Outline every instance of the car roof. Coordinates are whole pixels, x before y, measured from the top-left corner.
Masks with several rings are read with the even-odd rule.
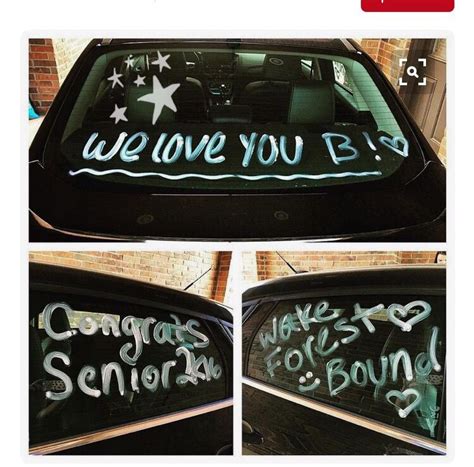
[[[431,289],[446,289],[446,269],[444,265],[419,265],[415,266],[396,265],[390,266],[332,270],[298,274],[264,281],[246,290],[243,296],[243,301],[246,302],[266,297],[292,294],[302,292],[307,292],[312,289],[357,288],[370,286],[372,288],[389,288],[394,287],[412,289],[410,288]]]
[[[269,38],[232,38],[226,39],[204,38],[162,38],[158,39],[136,38],[130,39],[107,39],[97,40],[97,45],[106,46],[112,46],[132,44],[148,44],[146,45],[169,43],[183,43],[190,44],[197,43],[201,45],[225,45],[232,49],[241,46],[246,46],[255,45],[276,47],[279,46],[287,48],[314,49],[323,51],[356,52],[360,50],[356,43],[350,39],[339,38],[331,39],[309,39],[302,38],[298,39],[282,38],[277,39]]]
[[[111,297],[119,300],[119,297],[137,298],[143,302],[152,302],[157,301],[189,310],[199,314],[205,315],[222,320],[230,324],[234,321],[229,308],[217,302],[192,293],[160,285],[145,282],[116,275],[101,273],[68,267],[52,265],[42,263],[30,262],[29,269],[30,289],[43,290],[64,288],[64,292],[72,290],[79,292],[89,293],[99,297]]]

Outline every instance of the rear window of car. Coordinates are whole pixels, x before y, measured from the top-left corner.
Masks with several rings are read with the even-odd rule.
[[[445,298],[440,296],[401,295],[391,296],[367,296],[309,298],[276,302],[272,309],[261,314],[257,309],[251,322],[244,324],[243,335],[248,335],[248,328],[253,328],[247,360],[247,375],[272,385],[396,427],[435,440],[445,441],[444,411],[445,359],[446,346],[445,323]],[[261,324],[256,326],[258,318]]]
[[[385,84],[363,56],[338,54],[237,47],[171,47],[162,44],[148,47],[112,48],[85,63],[57,126],[62,130],[53,143],[58,144],[63,175],[78,183],[88,181],[168,189],[236,190],[313,188],[378,180],[389,177],[419,156],[413,135]]]
[[[39,293],[33,294],[30,306],[32,311],[29,327],[29,348],[30,370],[29,393],[30,443],[34,445],[108,428],[134,421],[181,411],[227,398],[232,379],[228,368],[230,343],[218,324],[183,312],[175,312],[116,302],[90,301],[72,296],[63,296]]]

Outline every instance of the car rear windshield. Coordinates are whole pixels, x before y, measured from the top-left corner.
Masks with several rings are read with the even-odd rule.
[[[85,62],[71,105],[63,106],[64,118],[57,119],[61,127],[60,150],[64,175],[76,181],[90,180],[162,188],[237,190],[310,188],[366,182],[390,177],[416,156],[417,148],[412,134],[387,86],[376,69],[362,54],[276,50],[265,50],[224,45],[220,47],[180,47],[161,45],[145,47],[113,48]]]

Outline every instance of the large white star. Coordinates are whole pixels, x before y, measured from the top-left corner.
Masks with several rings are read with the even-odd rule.
[[[127,59],[124,63],[128,64],[127,65],[127,69],[133,67],[134,63],[132,56],[131,54]]]
[[[146,102],[154,104],[154,109],[153,114],[152,123],[155,124],[159,117],[162,111],[163,107],[167,107],[176,113],[177,109],[172,98],[172,94],[179,88],[180,84],[172,84],[164,88],[157,77],[153,75],[153,92],[140,97],[136,100],[139,101]]]
[[[123,107],[119,108],[115,103],[115,108],[113,112],[110,116],[110,118],[114,118],[115,120],[115,124],[122,120],[124,121],[128,121],[127,117],[125,116],[125,112],[127,109],[127,107]]]
[[[134,82],[136,85],[138,87],[142,85],[145,85],[145,77],[139,76],[141,75],[137,75],[137,79]]]
[[[114,66],[113,71],[113,75],[107,78],[108,80],[112,81],[112,88],[114,88],[116,84],[117,84],[122,87],[123,87],[123,85],[120,80],[119,78],[123,76],[122,74],[118,74],[116,71],[116,69]]]
[[[169,55],[162,56],[160,52],[158,50],[158,59],[150,63],[153,65],[159,65],[159,70],[161,74],[163,68],[166,68],[171,69],[170,65],[167,63],[167,59],[171,56]]]

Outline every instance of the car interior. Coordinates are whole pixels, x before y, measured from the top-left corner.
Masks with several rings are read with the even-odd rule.
[[[425,350],[426,344],[430,339],[431,327],[435,324],[444,330],[443,313],[436,313],[422,326],[415,327],[407,337],[407,333],[393,327],[384,315],[372,315],[371,319],[375,324],[376,332],[373,334],[361,329],[361,336],[352,344],[339,346],[334,354],[323,357],[317,354],[313,354],[316,370],[309,365],[301,370],[302,375],[308,369],[317,375],[321,382],[316,393],[309,392],[304,394],[306,397],[318,399],[335,406],[365,416],[383,421],[392,425],[434,438],[438,437],[438,428],[439,408],[442,402],[444,374],[434,372],[425,378],[419,377],[409,381],[401,370],[395,382],[389,376],[380,388],[370,384],[354,385],[334,395],[330,395],[326,368],[329,361],[336,356],[344,360],[347,372],[355,361],[367,362],[369,358],[374,364],[374,374],[380,377],[380,360],[383,356],[392,358],[399,349],[405,349],[413,359],[413,365],[417,355]],[[295,305],[281,305],[280,311],[268,315],[259,331],[255,334],[250,353],[249,376],[259,379],[263,376],[265,382],[295,392],[300,371],[291,376],[281,371],[270,379],[265,368],[264,356],[258,336],[261,332],[270,329],[272,316],[282,316]],[[400,382],[403,390],[414,387],[424,395],[422,405],[415,413],[417,417],[409,419],[401,419],[385,401],[385,394],[390,390],[400,389]],[[301,348],[304,344],[304,339],[296,332],[288,341],[293,348]],[[350,309],[350,302],[340,301],[337,306],[343,309]],[[435,298],[429,298],[435,309],[443,307]],[[335,388],[343,381],[338,375],[333,382]],[[438,350],[441,360],[443,360],[444,351],[441,345]],[[403,401],[397,401],[400,408],[405,405]],[[399,300],[400,296],[391,301]]]
[[[244,53],[229,51],[216,52],[206,51],[183,52],[179,51],[160,51],[171,68],[160,68],[155,62],[158,52],[142,53],[132,56],[135,64],[128,66],[125,61],[127,56],[117,56],[108,63],[93,104],[89,109],[85,121],[107,122],[115,104],[127,107],[127,115],[130,122],[151,123],[153,106],[137,102],[138,97],[152,92],[152,77],[157,75],[163,87],[173,84],[181,84],[172,97],[177,108],[176,113],[165,107],[159,118],[158,122],[231,123],[278,123],[312,125],[367,125],[377,130],[375,121],[370,111],[356,109],[345,96],[351,93],[350,88],[342,83],[339,75],[341,66],[330,59],[305,57],[301,55],[270,53]],[[123,75],[121,79],[124,86],[115,86],[107,79],[115,70]],[[133,83],[138,75],[144,77],[145,85],[138,86]]]
[[[349,157],[345,168],[353,182],[369,181],[392,175],[405,160],[393,145],[378,143],[380,138],[404,137],[397,119],[365,66],[354,59],[340,55],[250,51],[222,49],[184,50],[157,49],[122,49],[99,55],[85,77],[73,108],[67,117],[61,140],[61,152],[74,174],[84,175],[77,179],[98,182],[97,176],[80,172],[85,169],[102,171],[105,166],[100,158],[87,156],[87,167],[83,168],[84,158],[76,157],[89,146],[100,152],[108,147],[112,158],[116,147],[111,144],[114,139],[119,145],[123,135],[146,134],[144,146],[131,147],[148,156],[159,139],[166,146],[162,154],[168,154],[178,136],[186,139],[185,154],[193,147],[193,141],[205,141],[204,136],[223,132],[225,139],[225,165],[207,163],[201,143],[196,143],[196,158],[180,157],[181,149],[176,146],[174,159],[165,166],[173,178],[187,173],[191,162],[198,176],[171,180],[158,174],[154,176],[123,176],[122,171],[104,174],[103,181],[137,186],[198,188],[206,189],[247,189],[255,187],[264,188],[289,187],[299,187],[346,184],[348,177],[332,177],[310,180],[306,177],[282,180],[272,177],[249,180],[237,177],[215,178],[242,170],[244,138],[255,135],[262,149],[269,134],[295,154],[298,141],[305,141],[305,157],[299,160],[298,167],[301,172],[315,177],[313,159],[318,157],[318,174],[331,174],[335,165],[328,140],[323,136],[350,139],[363,157]],[[242,175],[261,176],[266,171],[265,164],[249,150],[248,171]],[[134,159],[133,168],[143,174],[156,169],[147,156]],[[149,102],[152,94],[162,93],[161,89],[174,86],[168,101]],[[277,175],[291,176],[291,164],[280,158]],[[63,157],[57,157],[59,173],[64,174]],[[116,121],[113,116],[120,108],[124,115]],[[126,164],[115,170],[130,170],[130,165]],[[352,171],[363,175],[351,177]],[[381,154],[374,158],[373,150]],[[113,161],[121,164],[118,157]]]
[[[143,389],[137,393],[131,390],[129,370],[125,364],[121,365],[125,381],[125,392],[123,396],[119,395],[116,378],[112,378],[110,395],[94,398],[77,389],[76,378],[84,365],[92,365],[97,371],[95,380],[89,383],[94,387],[101,388],[101,367],[104,363],[120,361],[119,353],[120,348],[131,339],[125,336],[104,336],[101,331],[89,336],[78,333],[72,338],[60,341],[50,338],[41,324],[41,315],[30,321],[29,332],[30,360],[29,370],[30,386],[30,436],[32,442],[40,442],[68,434],[72,435],[130,420],[182,410],[211,401],[225,398],[225,378],[215,381],[210,385],[205,382],[197,385],[189,384],[178,389],[175,385],[167,391],[160,385],[155,394]],[[52,352],[60,352],[70,358],[70,366],[58,359],[53,359],[53,367],[69,375],[75,388],[70,396],[62,400],[51,400],[44,398],[45,390],[60,392],[65,391],[65,385],[62,380],[47,373],[43,365],[45,356]],[[164,361],[176,359],[174,346],[168,345],[145,345],[137,367],[140,372],[146,364],[153,362],[159,366]],[[51,325],[56,332],[70,331],[77,327],[64,309],[57,309],[52,316]],[[211,345],[199,353],[212,356],[221,364],[220,352],[211,340]],[[184,362],[179,360],[175,370],[184,372]]]

